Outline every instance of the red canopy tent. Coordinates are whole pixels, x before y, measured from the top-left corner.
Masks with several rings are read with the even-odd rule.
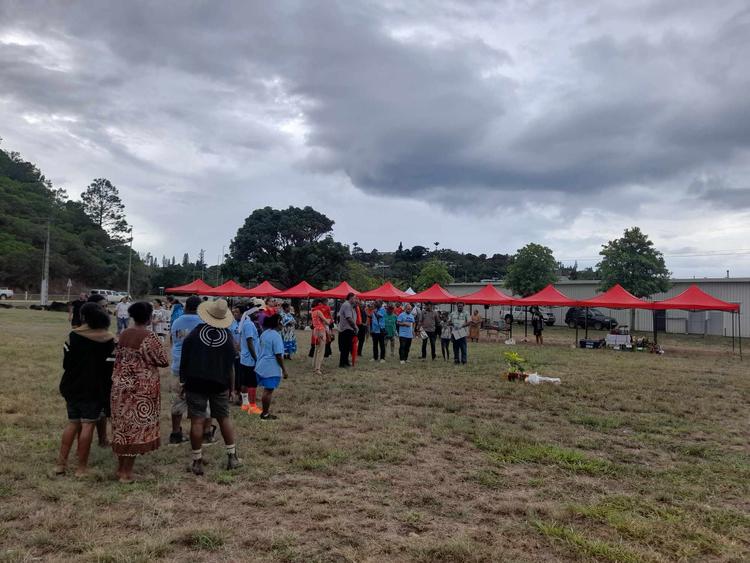
[[[577,305],[577,301],[570,299],[558,290],[551,284],[545,287],[545,288],[534,294],[525,298],[515,300],[515,304],[522,306],[552,306],[571,307]]]
[[[204,295],[228,297],[247,297],[255,295],[247,289],[232,280],[230,280],[216,287],[205,290],[198,291],[198,295]]]
[[[410,295],[394,286],[391,282],[387,282],[375,289],[365,292],[359,294],[360,299],[366,300],[371,299],[381,299],[385,301],[405,301]]]
[[[427,303],[425,302],[438,303],[454,303],[459,300],[456,296],[450,293],[437,283],[435,283],[429,288],[421,292],[409,296],[403,299],[403,301],[410,302]]]
[[[304,280],[296,285],[284,291],[278,293],[273,297],[284,298],[297,298],[306,299],[310,298],[313,293],[320,293],[320,290],[311,285]]]
[[[734,353],[734,339],[735,313],[739,314],[740,310],[739,304],[727,302],[714,297],[700,289],[696,284],[692,284],[686,290],[674,297],[653,303],[653,310],[662,310],[677,309],[695,311],[701,311],[716,310],[732,313],[732,349]],[[741,326],[738,321],[739,337],[739,348],[740,358],[742,358],[742,345]],[[656,338],[656,330],[654,330],[654,335]]]
[[[626,290],[618,283],[605,292],[592,298],[578,302],[578,306],[587,307],[602,307],[614,309],[654,309],[654,303],[640,299],[636,297]]]
[[[458,297],[456,300],[467,304],[478,305],[513,305],[517,300],[505,294],[497,289],[491,284],[487,284],[485,287],[473,293]]]
[[[740,308],[738,304],[730,303],[714,297],[700,289],[696,284],[692,284],[688,289],[674,297],[652,303],[655,310],[679,309],[686,310],[715,310],[729,312],[738,312]]]
[[[211,290],[212,286],[209,285],[201,279],[197,279],[185,285],[169,288],[165,289],[166,293],[189,294],[198,294],[203,291]]]
[[[263,281],[263,282],[254,287],[248,289],[249,295],[259,297],[275,296],[281,292],[280,290],[267,281]]]
[[[311,298],[316,298],[337,299],[341,300],[346,298],[349,293],[353,293],[358,296],[361,293],[344,281],[337,286],[331,289],[330,289],[309,294]]]

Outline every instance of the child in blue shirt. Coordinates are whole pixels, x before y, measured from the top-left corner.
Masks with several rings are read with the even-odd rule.
[[[255,367],[258,385],[263,387],[261,420],[274,420],[278,417],[269,413],[273,392],[280,384],[281,378],[287,378],[288,374],[284,365],[284,345],[280,330],[280,317],[278,313],[264,318],[263,323],[263,331],[259,339],[259,350]]]

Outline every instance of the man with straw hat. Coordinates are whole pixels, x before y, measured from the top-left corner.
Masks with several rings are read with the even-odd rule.
[[[197,326],[183,342],[180,369],[180,378],[184,382],[185,394],[191,421],[190,439],[192,450],[192,472],[196,475],[204,475],[202,453],[204,417],[209,404],[212,416],[217,420],[227,451],[227,469],[234,469],[243,465],[236,453],[234,430],[229,414],[229,395],[235,352],[233,338],[229,329],[234,319],[226,301],[222,299],[200,303],[197,313],[203,322]]]

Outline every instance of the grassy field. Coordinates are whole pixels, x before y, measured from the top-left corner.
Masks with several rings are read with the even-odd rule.
[[[329,360],[324,378],[313,378],[305,357],[295,360],[274,404],[279,421],[267,424],[234,410],[239,452],[246,466],[234,473],[223,471],[224,451],[220,444],[204,450],[211,463],[203,479],[188,474],[189,447],[166,447],[137,461],[138,484],[121,486],[113,478],[114,460],[110,452],[94,446],[90,479],[48,478],[65,420],[64,404],[57,391],[66,314],[0,309],[0,560],[139,561],[433,561],[747,561],[750,557],[750,446],[748,440],[749,368],[728,352],[726,339],[664,337],[665,355],[572,349],[573,331],[558,329],[546,330],[546,347],[520,344],[513,349],[528,358],[542,374],[563,378],[560,386],[534,386],[503,381],[502,344],[471,344],[466,368],[414,359],[405,367],[392,360],[383,366],[364,360],[354,371],[338,372]],[[163,437],[167,437],[169,397],[163,396]],[[300,332],[301,349],[309,337]]]

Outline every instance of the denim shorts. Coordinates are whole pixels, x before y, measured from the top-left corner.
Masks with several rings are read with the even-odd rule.
[[[74,400],[66,400],[66,404],[68,420],[72,422],[81,422],[90,423],[97,422],[100,418],[103,408],[102,402],[98,400],[84,400],[76,399]]]
[[[185,390],[185,396],[189,416],[199,418],[207,416],[207,412],[210,406],[210,412],[209,416],[217,419],[229,417],[229,391],[227,390],[220,393],[205,393],[193,392]]]

